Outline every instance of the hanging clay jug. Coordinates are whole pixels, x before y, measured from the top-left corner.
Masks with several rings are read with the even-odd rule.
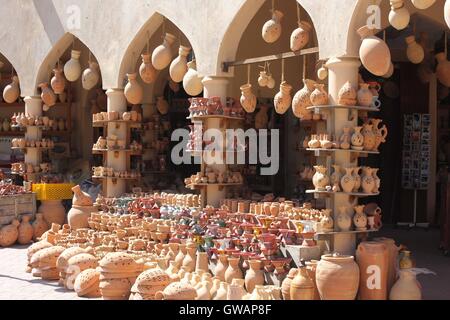
[[[389,48],[385,42],[379,38],[374,35],[374,30],[369,28],[368,26],[364,26],[358,30],[358,34],[361,36],[362,42],[359,52],[360,58],[364,66],[367,70],[373,74],[378,76],[382,76],[388,73],[391,63],[391,56]]]
[[[54,223],[59,225],[63,225],[66,217],[66,211],[60,200],[48,200],[42,202],[40,208],[39,206],[38,212],[42,213],[47,224],[49,228]]]
[[[12,82],[6,86],[5,87],[3,91],[3,98],[6,103],[11,103],[9,104],[16,102],[20,95],[19,79],[16,75],[12,77]]]
[[[94,88],[98,83],[100,79],[100,72],[98,63],[94,62],[89,62],[89,67],[85,70],[84,71],[82,75],[82,83],[83,89],[88,90],[90,90]]]
[[[193,272],[195,271],[196,261],[196,255],[197,249],[195,244],[188,244],[187,247],[187,253],[185,256],[183,260],[182,267],[184,267],[187,271],[188,272]]]
[[[379,242],[369,241],[364,241],[359,244],[356,253],[356,261],[358,264],[360,272],[360,283],[358,296],[359,300],[386,300],[388,296],[387,286],[388,266],[388,251],[385,244]]]
[[[356,206],[354,207],[355,211],[355,213],[353,217],[353,222],[357,231],[363,231],[367,230],[367,222],[368,222],[366,214],[364,212],[365,205],[360,205],[360,206]]]
[[[266,43],[274,43],[280,38],[282,31],[281,21],[284,15],[283,13],[277,10],[273,10],[272,15],[272,19],[270,20],[265,23],[262,29],[262,37]]]
[[[228,267],[228,256],[224,254],[221,254],[217,257],[219,257],[219,259],[215,269],[214,272],[215,277],[216,277],[222,281],[225,281],[225,273]]]
[[[48,83],[42,83],[38,86],[41,88],[41,98],[45,105],[47,105],[47,107],[51,107],[55,105],[56,103],[57,98],[54,92],[49,88]]]
[[[137,79],[137,75],[138,74],[135,73],[131,74],[127,74],[128,80],[128,82],[124,90],[125,96],[127,100],[130,104],[139,104],[142,102],[143,96],[143,90],[142,86],[138,83]]]
[[[69,82],[74,82],[78,80],[80,78],[81,74],[81,67],[79,59],[81,55],[81,51],[73,50],[71,52],[71,58],[64,66],[64,74],[66,78]]]
[[[187,58],[191,50],[191,48],[190,47],[180,46],[179,51],[179,55],[177,58],[173,60],[170,66],[169,72],[172,80],[177,83],[182,82],[184,77],[188,70],[187,62]]]
[[[327,169],[328,168],[321,166],[313,166],[316,171],[316,172],[313,177],[312,181],[316,191],[324,191],[326,190],[326,186],[329,184],[330,180],[327,174],[326,175]]]
[[[191,96],[196,96],[200,95],[203,90],[203,86],[201,77],[199,77],[199,75],[196,69],[196,64],[195,60],[193,60],[187,64],[189,69],[183,79],[183,87],[187,94]]]
[[[352,224],[352,220],[349,215],[347,207],[342,206],[344,207],[339,207],[339,213],[336,219],[336,224],[339,230],[339,231],[344,232],[349,231],[351,228]]]
[[[54,75],[51,80],[51,87],[54,92],[54,93],[58,95],[63,93],[65,88],[66,82],[63,74],[63,70],[60,68],[54,68],[53,71]]]
[[[354,132],[351,139],[352,149],[357,150],[363,150],[364,138],[364,137],[361,133],[362,127],[358,126],[354,128]]]
[[[416,275],[413,270],[409,269],[404,269],[399,271],[399,278],[392,288],[389,295],[389,300],[422,300],[421,288],[416,278]]]
[[[376,145],[376,137],[373,131],[373,125],[370,123],[365,123],[363,126],[362,133],[364,140],[363,146],[365,151],[370,151],[374,149]]]
[[[299,267],[296,277],[292,281],[290,287],[290,300],[314,300],[314,284],[312,280],[309,276],[307,272],[306,267]]]
[[[316,82],[312,80],[308,79],[303,79],[304,87],[296,93],[293,99],[292,105],[292,109],[295,116],[303,120],[312,120],[312,111],[305,110],[306,108],[312,106],[311,95],[315,88]]]
[[[298,28],[294,30],[292,34],[291,33],[290,44],[291,51],[295,52],[300,50],[304,48],[309,42],[310,38],[310,33],[312,29],[312,28],[311,24],[305,21],[299,21],[298,24]]]
[[[358,92],[357,93],[357,101],[359,106],[368,107],[372,106],[373,100],[373,94],[369,88],[370,84],[366,83],[360,83],[360,88]]]
[[[355,89],[351,84],[348,80],[340,90],[338,94],[338,103],[339,105],[352,106],[356,105],[357,99],[357,93]]]
[[[0,228],[0,247],[7,247],[11,246],[16,243],[17,240],[19,236],[19,233],[18,228],[20,224],[18,220],[14,219],[11,223],[10,225],[4,226]]]
[[[260,129],[267,129],[268,122],[269,120],[268,111],[269,107],[265,105],[261,105],[260,108],[255,117],[255,129],[259,130]]]
[[[32,225],[34,231],[33,232],[33,240],[36,241],[48,230],[48,225],[46,221],[45,221],[42,213],[37,213],[36,216],[36,218]]]
[[[334,229],[334,221],[331,215],[332,212],[331,209],[324,209],[323,212],[323,216],[320,221],[320,224],[322,232],[332,232]]]
[[[319,293],[322,300],[354,300],[356,297],[359,285],[359,268],[355,261],[353,256],[348,256],[335,254],[333,255],[323,255],[317,266],[316,273],[316,281]]]
[[[18,237],[17,242],[22,245],[24,245],[28,244],[32,241],[34,232],[33,228],[30,222],[30,218],[32,218],[28,215],[24,215],[23,217],[22,215],[22,221],[19,226],[18,229],[19,234]]]
[[[162,95],[161,97],[157,97],[157,104],[156,102],[157,109],[161,115],[165,115],[169,112],[169,108],[170,108],[169,104]]]
[[[283,280],[281,288],[282,288],[282,292],[283,300],[291,300],[290,298],[290,294],[291,284],[296,275],[298,271],[298,269],[294,268],[292,268],[289,272],[285,279]]]
[[[240,88],[242,94],[240,100],[240,102],[242,106],[247,113],[252,113],[254,112],[256,108],[257,100],[256,96],[253,94],[252,89],[252,85],[248,83],[240,87]]]
[[[143,54],[141,55],[142,59],[142,63],[140,66],[139,70],[139,74],[143,82],[147,84],[151,84],[155,82],[157,76],[157,72],[155,68],[153,67],[150,54]]]
[[[436,74],[438,79],[444,86],[449,87],[450,87],[450,62],[448,61],[446,56],[444,52],[442,52],[435,55],[436,59],[438,62],[438,64],[436,68]]]
[[[261,70],[260,75],[258,79],[258,83],[260,87],[266,87],[268,83],[268,75],[266,71],[262,71]]]
[[[421,10],[425,10],[432,6],[436,1],[437,0],[411,0],[411,1],[416,8]]]
[[[310,98],[312,105],[315,106],[327,105],[328,103],[328,93],[324,90],[325,85],[323,84],[314,84],[315,90],[311,93]]]
[[[158,46],[153,52],[152,57],[152,63],[153,67],[157,70],[162,70],[168,67],[172,60],[172,52],[171,47],[175,41],[176,37],[170,33],[166,33],[165,36],[164,40],[162,45]]]
[[[374,189],[375,185],[375,183],[372,172],[373,172],[373,169],[369,167],[363,167],[363,174],[361,182],[362,188],[365,194],[371,194]]]
[[[416,41],[415,36],[409,36],[405,38],[405,40],[407,44],[407,52],[406,50],[408,60],[414,64],[419,64],[424,60],[425,56],[424,50],[421,45],[419,45]]]
[[[390,0],[391,8],[391,10],[389,14],[389,21],[392,27],[393,27],[398,30],[402,30],[409,26],[410,18],[410,14],[407,8],[405,7],[404,0]]]
[[[230,284],[233,280],[234,279],[243,279],[243,274],[239,266],[239,264],[240,258],[232,257],[231,257],[227,259],[229,264],[225,274],[225,281]]]
[[[352,174],[353,170],[353,168],[345,168],[346,173],[341,179],[341,186],[344,192],[347,193],[351,193],[353,190],[355,186],[355,182],[354,178]]]
[[[444,17],[447,25],[450,29],[450,1],[448,0],[446,0],[444,8]]]
[[[274,99],[274,101],[275,111],[279,114],[284,114],[288,110],[291,105],[292,99],[291,93],[292,89],[292,86],[290,85],[285,81],[283,81],[280,86],[280,91],[276,95]]]
[[[252,293],[256,285],[264,285],[264,272],[261,268],[261,264],[262,264],[260,260],[249,260],[249,263],[250,267],[247,271],[245,277],[245,287],[248,293]]]

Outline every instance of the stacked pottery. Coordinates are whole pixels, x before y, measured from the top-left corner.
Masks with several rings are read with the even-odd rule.
[[[388,292],[387,289],[388,263],[388,251],[386,247],[383,243],[371,241],[366,242],[362,242],[358,247],[356,254],[356,260],[359,266],[360,274],[359,299],[362,300],[386,300]]]
[[[151,60],[151,55],[149,54],[142,54],[142,63],[140,66],[139,70],[139,74],[143,82],[147,84],[151,84],[155,82],[157,76],[157,72],[153,66]]]
[[[245,277],[245,287],[247,291],[247,292],[252,293],[256,285],[264,285],[264,272],[265,271],[261,270],[261,266],[262,262],[259,260],[249,260],[249,263],[250,267],[247,271]]]
[[[290,44],[290,49],[295,52],[300,50],[304,48],[308,43],[310,39],[310,33],[312,29],[312,25],[307,22],[303,21],[299,21],[298,24],[298,28],[294,30],[292,34],[291,33]]]
[[[169,285],[162,291],[157,292],[155,296],[155,300],[195,300],[197,295],[195,288],[191,285],[187,283],[179,282],[174,282]]]
[[[17,242],[22,245],[24,245],[28,244],[32,241],[34,233],[33,227],[30,223],[31,216],[27,215],[23,215],[25,216],[22,216],[22,221],[19,226],[18,229],[18,237]]]
[[[292,89],[292,86],[290,85],[285,81],[283,81],[280,86],[280,90],[275,97],[274,100],[275,111],[279,114],[284,114],[288,110],[291,105],[292,99],[291,93]]]
[[[36,273],[33,272],[34,275],[38,275],[44,280],[59,280],[59,271],[57,268],[57,260],[60,255],[66,249],[61,246],[53,246],[46,248],[42,249],[33,254],[31,258],[30,263],[31,268],[36,269]]]
[[[162,70],[169,66],[172,60],[172,52],[171,47],[175,41],[176,37],[170,33],[166,33],[163,43],[163,44],[158,47],[153,51],[152,58],[152,63],[153,67],[157,70]]]
[[[368,26],[364,26],[358,30],[358,34],[361,36],[362,42],[359,53],[362,63],[367,70],[373,74],[378,76],[382,76],[387,74],[391,66],[391,56],[389,48],[385,42],[379,38],[374,35],[374,30],[369,28]]]
[[[334,254],[327,255],[323,255],[317,266],[316,273],[316,277],[317,287],[322,301],[323,300],[354,300],[357,295],[360,277],[359,268],[355,262],[353,256],[349,256]]]
[[[128,83],[125,87],[124,93],[127,100],[130,104],[139,104],[142,102],[143,96],[143,90],[142,86],[138,83],[137,79],[137,75],[138,74],[135,73],[131,74],[127,74],[128,79]]]
[[[68,214],[68,223],[72,230],[75,230],[89,227],[88,220],[91,214],[97,212],[97,208],[93,206],[93,201],[91,197],[86,193],[82,191],[79,185],[72,188],[72,190],[74,193],[74,197],[72,203],[72,207]]]
[[[18,228],[20,224],[20,222],[16,219],[15,219],[10,223],[12,224],[0,228],[0,247],[7,247],[12,245],[15,244],[19,236],[19,232]]]
[[[228,284],[232,284],[233,279],[244,279],[243,274],[239,266],[239,264],[240,258],[236,257],[229,257],[228,260],[229,265],[225,273],[225,280]]]
[[[70,258],[74,257],[76,255],[87,252],[82,248],[80,247],[70,247],[63,251],[59,257],[58,257],[56,265],[59,271],[59,276],[60,276],[59,280],[60,284],[66,286],[66,281],[67,275],[66,270],[68,266],[68,262]]]
[[[100,272],[96,269],[86,269],[79,274],[76,278],[74,285],[74,289],[78,296],[80,297],[93,298],[97,298],[101,296],[99,287],[100,279]]]
[[[16,102],[20,95],[19,79],[16,75],[12,77],[12,82],[6,86],[5,87],[3,91],[3,98],[6,103],[11,103],[9,104]]]
[[[303,79],[304,87],[296,93],[293,99],[292,108],[294,115],[302,120],[312,120],[312,112],[307,110],[306,108],[312,106],[311,95],[314,90],[316,82],[312,80],[308,79]]]
[[[31,263],[31,259],[34,254],[39,251],[43,249],[48,248],[53,246],[54,245],[46,241],[39,241],[28,247],[27,252],[27,271],[29,274],[32,270]]]
[[[277,10],[273,10],[272,15],[272,19],[270,20],[265,23],[262,29],[262,37],[266,43],[274,43],[280,38],[282,31],[281,21],[284,15],[283,13]]]
[[[298,271],[296,277],[292,281],[290,287],[290,300],[314,300],[314,294],[315,286],[311,278],[309,276],[306,267],[300,267]]]
[[[75,255],[68,259],[67,263],[67,267],[65,270],[66,276],[66,280],[64,284],[68,289],[73,289],[76,278],[79,274],[81,272],[88,269],[94,269],[98,266],[98,262],[96,257],[88,253],[82,253]]]
[[[139,274],[142,272],[142,267],[136,263],[131,255],[121,252],[113,252],[108,254],[99,262],[100,272],[100,286],[99,284],[100,291],[104,300],[128,300],[129,296],[131,292],[131,288]]]
[[[133,286],[131,290],[133,296],[129,299],[138,300],[155,300],[155,296],[157,292],[165,289],[171,282],[171,280],[168,274],[162,270],[157,268],[147,270],[140,274]]]
[[[177,58],[173,60],[170,66],[169,73],[172,80],[177,83],[182,82],[184,77],[188,70],[187,62],[187,58],[191,50],[191,48],[190,47],[180,46],[179,51],[179,55]]]
[[[283,281],[281,286],[282,290],[282,295],[284,300],[291,300],[290,291],[292,282],[296,275],[297,275],[298,269],[292,268],[289,272],[285,279]]]

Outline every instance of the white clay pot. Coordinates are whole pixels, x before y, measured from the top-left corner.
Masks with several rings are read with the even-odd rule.
[[[169,71],[171,79],[175,82],[178,83],[182,82],[184,77],[188,71],[187,60],[187,58],[191,50],[191,48],[190,47],[180,46],[179,51],[179,55],[176,59],[172,61]]]
[[[275,111],[279,114],[284,114],[288,110],[291,105],[292,99],[291,93],[292,89],[292,86],[290,85],[285,81],[283,81],[280,86],[280,90],[275,97],[274,100]]]
[[[175,41],[176,37],[170,33],[166,33],[164,40],[162,45],[158,46],[153,52],[152,57],[152,61],[153,67],[157,70],[162,70],[168,67],[172,60],[172,52],[171,47]]]
[[[139,72],[141,78],[143,82],[147,84],[151,84],[155,82],[157,76],[157,72],[153,66],[151,60],[151,55],[149,54],[144,54],[140,57],[142,57],[142,64],[140,65]]]
[[[131,104],[139,104],[142,102],[143,96],[143,89],[139,83],[137,81],[137,75],[138,74],[135,73],[131,74],[127,74],[128,80],[128,82],[126,86],[124,91],[127,101]]]
[[[432,6],[436,1],[437,0],[411,0],[411,1],[416,8],[421,10],[425,10]]]
[[[410,18],[410,14],[407,8],[406,8],[404,4],[404,0],[392,0],[390,1],[391,5],[391,10],[389,14],[389,21],[392,27],[393,27],[398,30],[402,30],[409,26]]]
[[[298,24],[299,27],[293,31],[291,35],[290,42],[290,49],[295,52],[300,50],[304,48],[309,42],[310,38],[310,33],[312,29],[312,25],[307,22],[303,21],[299,21]]]
[[[19,79],[16,75],[12,77],[12,82],[5,87],[3,91],[3,98],[6,103],[12,103],[16,102],[20,95]]]
[[[283,13],[277,10],[274,10],[272,15],[272,19],[270,20],[265,23],[262,29],[262,37],[266,43],[274,43],[280,38],[282,31],[281,21],[284,15]]]
[[[256,108],[257,100],[256,96],[253,94],[252,89],[252,85],[250,84],[246,84],[240,87],[241,93],[240,103],[246,112],[250,113],[254,112]]]
[[[89,64],[89,68],[88,68],[83,72],[82,77],[82,85],[85,90],[90,90],[94,88],[98,83],[100,79],[99,65],[95,62],[90,62]]]
[[[183,79],[183,85],[185,92],[191,96],[198,96],[203,90],[203,88],[202,79],[200,78],[196,69],[196,64],[195,59],[187,64],[189,69]]]
[[[73,50],[72,49],[71,55],[71,59],[65,64],[64,69],[64,74],[66,78],[69,82],[74,82],[78,80],[80,78],[81,74],[81,67],[79,59],[81,55],[81,51]]]

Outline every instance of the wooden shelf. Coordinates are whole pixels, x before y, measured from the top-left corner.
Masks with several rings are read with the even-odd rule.
[[[314,148],[308,148],[305,150],[310,151],[315,153],[313,154],[317,157],[325,155],[329,155],[332,153],[342,152],[346,152],[352,154],[352,156],[359,157],[366,157],[370,154],[378,155],[381,152],[377,151],[355,150],[353,149],[334,149]]]
[[[93,123],[93,127],[104,127],[108,125],[110,123],[114,123],[117,125],[115,126],[120,126],[121,124],[125,124],[130,126],[132,128],[139,128],[143,125],[142,124],[141,122],[128,121],[122,120],[115,120],[113,121],[94,121]]]
[[[0,131],[0,136],[5,137],[11,136],[12,137],[18,137],[26,135],[24,131],[10,131],[6,132],[4,131]]]
[[[142,153],[140,151],[128,149],[92,149],[92,153],[95,154],[103,154],[109,152],[118,152],[116,153],[124,152],[129,153],[132,155],[142,155]]]
[[[0,108],[11,107],[23,107],[23,108],[25,107],[25,103],[23,103],[15,102],[10,104],[5,102],[0,102]]]
[[[205,115],[203,116],[199,116],[187,117],[188,120],[194,120],[192,121],[198,120],[217,119],[223,119],[240,121],[244,121],[246,119],[242,117],[233,116],[217,115]]]
[[[353,192],[349,193],[343,192],[323,191],[313,190],[306,190],[306,193],[309,194],[313,194],[329,196],[333,196],[337,194],[342,195],[346,195],[356,197],[362,197],[377,196],[381,193],[372,193],[368,194],[368,193],[357,192]]]
[[[373,107],[355,106],[335,105],[323,105],[319,106],[314,106],[308,107],[305,109],[313,111],[316,113],[320,113],[318,112],[325,110],[342,109],[353,110],[371,112],[378,112],[381,110],[378,108]]]

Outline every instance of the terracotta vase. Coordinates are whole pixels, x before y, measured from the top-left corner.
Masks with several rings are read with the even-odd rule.
[[[282,28],[281,21],[284,15],[283,13],[275,9],[272,13],[272,19],[268,21],[263,25],[262,32],[262,37],[266,43],[273,43],[277,41],[280,37],[282,32]]]
[[[290,42],[290,49],[295,52],[300,50],[304,48],[309,42],[310,38],[310,33],[312,29],[312,25],[305,21],[299,21],[298,24],[298,28],[293,31],[291,35]]]
[[[373,177],[373,169],[369,167],[363,167],[363,175],[361,179],[361,185],[364,192],[364,193],[369,194],[371,194],[373,191],[375,187],[375,181]]]
[[[63,70],[60,68],[54,68],[53,71],[54,75],[51,80],[51,87],[54,92],[54,93],[58,95],[63,93],[65,88],[66,82],[63,74]]]
[[[408,27],[408,26],[410,22],[410,14],[407,8],[405,7],[404,0],[390,0],[391,8],[391,10],[389,14],[389,21],[392,27],[393,27],[398,30],[402,30]]]
[[[423,61],[425,57],[425,53],[423,47],[416,42],[415,36],[409,36],[405,38],[405,42],[407,43],[407,52],[406,50],[408,60],[414,64],[419,64]]]
[[[173,55],[171,47],[174,43],[176,39],[176,37],[170,33],[166,33],[165,36],[163,43],[154,50],[152,56],[152,63],[153,67],[157,70],[162,70],[168,67],[172,60]]]
[[[178,269],[181,269],[184,258],[187,252],[186,245],[184,244],[180,244],[179,249],[179,251],[177,255],[174,260],[176,265]]]
[[[359,285],[359,268],[355,261],[353,256],[323,255],[317,266],[316,273],[316,281],[321,300],[354,300],[356,297]]]
[[[57,97],[53,91],[49,88],[48,83],[42,83],[38,86],[41,88],[41,98],[43,102],[47,107],[51,107],[55,105],[57,100]]]
[[[276,95],[274,99],[274,101],[275,111],[279,114],[284,114],[288,110],[291,105],[292,99],[291,93],[292,89],[292,86],[290,85],[285,81],[283,81],[280,86],[280,91]]]
[[[352,106],[356,105],[357,99],[357,92],[350,82],[348,81],[347,81],[340,90],[338,94],[338,103],[339,105]]]
[[[100,79],[100,72],[98,63],[94,62],[89,62],[89,67],[85,70],[83,71],[82,78],[82,83],[83,89],[88,90],[90,90],[94,88],[99,83]]]
[[[372,105],[373,101],[373,95],[370,89],[369,88],[370,84],[366,83],[360,83],[360,88],[357,94],[357,99],[358,105],[366,107],[370,107]]]
[[[360,300],[386,300],[388,296],[387,286],[388,266],[388,251],[386,247],[383,243],[371,241],[366,242],[361,242],[356,253],[356,260],[358,264],[360,272],[360,283],[358,296]]]
[[[187,253],[185,256],[183,260],[182,267],[183,267],[189,272],[193,272],[195,271],[196,261],[196,254],[197,250],[196,245],[188,245],[186,251],[187,249]]]
[[[367,230],[367,226],[368,220],[366,215],[364,212],[364,205],[359,205],[361,206],[356,206],[354,207],[355,211],[355,213],[353,217],[353,222],[357,231],[363,231]]]
[[[353,170],[353,168],[345,168],[346,173],[341,179],[341,186],[344,192],[349,193],[350,193],[353,191],[356,182],[352,174]]]
[[[53,222],[54,223],[59,225],[63,225],[66,218],[66,213],[65,209],[60,200],[49,200],[45,201],[42,201],[41,205],[39,208],[38,212],[42,213],[49,227],[49,229]]]
[[[392,287],[397,279],[397,272],[399,268],[398,263],[398,255],[400,248],[396,246],[394,239],[382,237],[380,238],[375,238],[374,240],[385,245],[388,252],[388,260],[387,283],[387,292],[390,292]]]
[[[376,144],[376,137],[374,133],[373,126],[373,125],[369,123],[365,123],[363,126],[362,132],[361,132],[364,138],[364,142],[363,144],[364,150],[368,151],[372,151],[375,148]]]
[[[68,215],[68,223],[71,229],[74,230],[88,228],[89,226],[88,220],[91,215],[91,213],[93,213],[97,212],[97,211],[96,207],[92,206],[81,206],[73,205],[71,209],[69,210]]]
[[[18,229],[19,234],[18,237],[17,242],[22,245],[24,245],[28,244],[32,241],[34,232],[33,228],[30,222],[30,218],[32,218],[28,215],[24,215],[23,217],[22,215],[22,221],[19,226]]]
[[[241,95],[240,102],[245,111],[249,113],[253,113],[255,111],[257,103],[257,99],[253,92],[252,91],[252,85],[248,83],[240,87],[241,93]]]
[[[33,227],[33,240],[36,241],[45,233],[48,229],[49,228],[47,223],[44,219],[44,217],[42,213],[37,213],[36,216],[36,218],[32,225]]]
[[[311,94],[310,99],[313,106],[316,106],[327,105],[329,100],[328,95],[324,88],[326,86],[323,84],[316,84],[314,85],[315,89]]]
[[[357,150],[363,150],[364,141],[364,137],[361,132],[362,128],[363,127],[358,126],[354,128],[354,132],[351,138],[352,149]]]
[[[220,253],[218,262],[214,271],[215,277],[216,277],[222,281],[225,281],[225,273],[228,267],[228,256],[224,254],[221,254]]]
[[[127,100],[130,104],[139,104],[142,102],[143,96],[143,90],[142,86],[138,83],[137,79],[137,75],[138,74],[135,73],[131,74],[127,74],[128,79],[128,83],[125,87],[124,93]]]
[[[334,170],[333,174],[331,175],[330,180],[332,184],[339,184],[342,178],[342,173],[341,175],[342,170],[341,166],[337,165],[332,165],[332,166]]]
[[[352,225],[352,220],[348,212],[348,208],[344,206],[343,207],[339,207],[339,213],[336,219],[336,224],[340,232],[346,232],[350,230]]]
[[[6,86],[5,87],[3,91],[3,98],[6,103],[11,103],[9,104],[16,102],[20,95],[20,92],[19,79],[16,75],[12,77],[12,82]]]
[[[322,166],[313,166],[316,171],[315,175],[314,175],[312,180],[314,187],[315,185],[315,190],[322,191],[326,190],[326,186],[329,184],[330,180],[329,176],[326,174],[327,170],[328,169]]]
[[[312,106],[311,97],[312,92],[314,91],[316,82],[312,80],[308,79],[303,79],[304,87],[296,93],[293,99],[292,105],[292,109],[295,116],[303,120],[312,120],[312,112],[305,109]]]
[[[332,212],[331,209],[327,209],[323,210],[323,216],[320,221],[320,224],[322,232],[332,232],[334,229],[334,221],[331,215]]]
[[[353,192],[359,192],[359,190],[361,186],[361,181],[362,179],[360,174],[361,168],[362,167],[354,167],[353,170],[353,178],[355,182],[354,189],[353,187]]]
[[[231,257],[227,259],[229,264],[225,274],[225,281],[230,284],[233,280],[234,279],[243,279],[243,274],[239,266],[239,264],[240,258]]]
[[[291,284],[296,275],[298,271],[298,269],[294,268],[292,268],[289,272],[285,279],[283,281],[281,286],[282,290],[282,295],[284,300],[291,300],[290,298],[290,294]]]
[[[247,292],[251,294],[253,291],[256,285],[264,285],[264,272],[261,268],[261,261],[259,260],[249,260],[249,263],[250,267],[247,271],[245,277],[245,285]]]
[[[69,82],[74,82],[78,80],[80,78],[81,74],[81,67],[79,59],[81,55],[81,52],[76,50],[72,50],[71,53],[71,58],[64,66],[64,74],[66,78]]]
[[[320,295],[317,286],[316,280],[316,276],[317,266],[319,261],[316,260],[306,261],[306,270],[308,275],[312,281],[314,286],[314,299],[312,300],[320,300]]]
[[[190,61],[187,65],[189,69],[183,79],[183,87],[186,93],[191,96],[197,96],[201,94],[203,90],[203,86],[202,79],[199,75],[196,69],[196,64],[195,60]]]
[[[438,62],[438,64],[436,68],[436,73],[437,77],[441,84],[442,84],[447,87],[450,87],[450,62],[448,61],[446,56],[444,52],[442,52],[435,55],[436,59]]]
[[[208,259],[208,254],[205,252],[198,252],[197,255],[195,270],[197,272],[209,272]]]
[[[375,137],[375,145],[372,151],[378,151],[379,146],[383,143],[386,142],[386,138],[388,134],[388,130],[386,126],[385,125],[381,128],[379,128],[379,123],[382,121],[378,119],[372,119],[373,128]]]
[[[7,247],[11,246],[16,243],[17,240],[19,236],[19,232],[18,228],[20,224],[18,220],[14,219],[11,223],[10,225],[4,226],[0,229],[0,247]]]
[[[411,1],[416,8],[421,10],[425,10],[432,6],[436,1],[437,0],[411,0]]]
[[[358,30],[358,34],[361,36],[362,42],[359,52],[360,58],[364,66],[367,70],[373,74],[378,76],[382,76],[388,73],[391,63],[391,56],[389,48],[385,42],[379,38],[374,35],[375,30],[370,29],[367,25]]]
[[[191,47],[180,46],[179,51],[179,56],[175,59],[172,62],[170,66],[169,73],[171,78],[174,82],[178,83],[182,82],[184,77],[188,70],[187,61],[188,63],[187,58],[191,51]]]
[[[91,206],[93,205],[93,201],[91,197],[88,193],[82,191],[80,186],[78,185],[74,187],[73,186],[72,191],[74,194],[72,202],[73,205],[80,206]]]
[[[290,287],[290,300],[314,300],[314,284],[311,278],[309,276],[306,267],[301,267],[298,271],[296,277],[292,281]]]
[[[395,283],[392,288],[389,295],[389,300],[422,300],[422,295],[420,286],[416,278],[416,274],[411,270],[409,269],[399,270],[399,279]]]
[[[156,81],[157,73],[156,69],[153,67],[150,54],[141,54],[142,62],[139,69],[139,74],[143,82],[147,84],[151,84],[155,82]]]
[[[374,190],[373,188],[372,193],[379,193],[379,190],[381,186],[381,180],[378,176],[377,173],[379,170],[379,168],[373,168],[372,174],[374,181]]]

